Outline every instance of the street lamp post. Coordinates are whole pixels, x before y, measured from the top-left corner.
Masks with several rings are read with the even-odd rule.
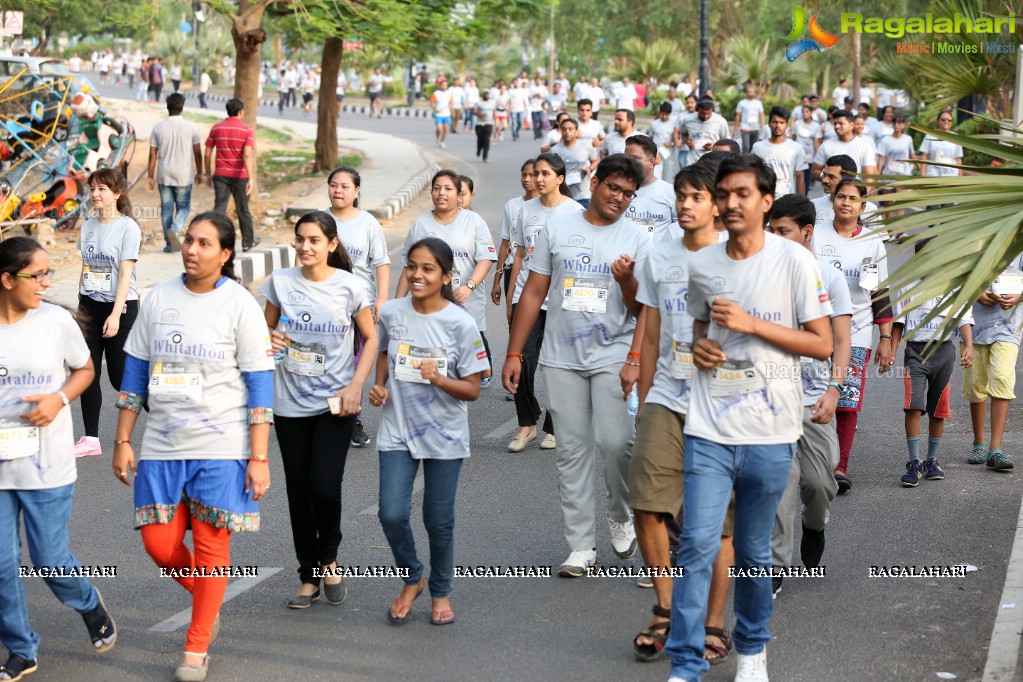
[[[198,0],[192,1],[193,21],[193,34],[195,42],[195,58],[192,70],[192,78],[193,86],[198,83],[200,75],[200,43],[199,36],[200,26],[202,19],[202,3]]]
[[[709,31],[708,22],[708,5],[707,0],[701,0],[700,5],[700,56],[698,77],[700,82],[699,93],[699,98],[703,98],[709,85],[709,60],[708,35]]]

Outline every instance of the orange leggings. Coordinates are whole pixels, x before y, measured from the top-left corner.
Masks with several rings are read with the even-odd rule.
[[[166,524],[145,525],[140,529],[146,551],[158,566],[169,569],[193,569],[197,567],[217,567],[230,565],[230,530],[216,528],[191,517],[191,525],[195,555],[182,543],[190,518],[190,510],[183,501],[179,505],[173,520]],[[194,577],[173,578],[192,595],[192,617],[186,640],[186,653],[206,654],[211,639],[212,627],[221,606],[229,577]]]

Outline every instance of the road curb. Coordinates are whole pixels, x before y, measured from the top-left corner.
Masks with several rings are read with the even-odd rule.
[[[440,169],[436,163],[427,162],[427,165],[387,199],[381,207],[368,210],[377,220],[390,220],[400,213],[428,186],[434,174]]]
[[[433,111],[427,108],[405,107],[383,107],[383,114],[390,117],[411,118],[433,118]],[[341,114],[354,114],[369,115],[370,105],[341,104]],[[219,94],[207,94],[206,98],[207,102],[225,102],[233,97]],[[275,107],[279,104],[277,98],[261,98],[257,106],[266,107]],[[186,100],[198,101],[198,92],[180,90],[179,94],[185,95]],[[288,108],[301,108],[297,106]]]
[[[289,245],[273,245],[252,250],[236,255],[236,274],[244,286],[269,276],[274,270],[292,267],[295,261],[293,248]]]

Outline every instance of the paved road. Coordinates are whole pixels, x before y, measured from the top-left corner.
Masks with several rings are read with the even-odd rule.
[[[776,604],[769,658],[773,679],[794,681],[933,680],[942,671],[962,680],[981,680],[1021,504],[1016,474],[998,475],[963,462],[970,444],[968,412],[957,398],[942,448],[946,479],[907,490],[897,484],[905,465],[900,378],[871,379],[850,470],[856,488],[834,504],[825,557],[827,578],[787,582]],[[639,664],[632,660],[630,639],[646,623],[653,595],[628,579],[457,579],[452,600],[458,623],[446,628],[430,627],[428,598],[416,602],[414,622],[402,628],[390,627],[383,614],[400,587],[397,579],[351,579],[348,600],[338,608],[320,604],[306,611],[289,611],[283,605],[297,587],[279,453],[271,441],[272,474],[278,482],[262,506],[263,531],[235,536],[233,564],[258,566],[260,580],[225,605],[223,634],[212,649],[211,680],[289,679],[330,680],[665,680],[667,663]],[[43,639],[37,680],[169,680],[183,646],[183,629],[167,632],[152,629],[189,606],[184,592],[154,568],[132,526],[132,493],[112,479],[107,456],[81,461],[71,530],[71,547],[84,564],[117,565],[118,577],[97,580],[121,630],[117,647],[104,657],[92,654],[78,616],[56,603],[40,579],[28,580],[31,616]],[[565,557],[553,456],[533,446],[517,456],[504,451],[514,425],[514,410],[496,384],[470,407],[474,454],[463,469],[457,508],[457,564],[557,566]],[[375,514],[378,469],[374,449],[351,450],[344,489],[342,564],[361,566],[386,565],[392,560]],[[474,137],[457,134],[436,155],[439,162],[469,172],[477,181],[477,209],[497,233],[503,203],[517,192],[519,164],[537,149],[531,140],[495,146],[489,165],[474,159]],[[980,568],[963,578],[869,579],[871,565],[944,565],[968,563]],[[400,136],[430,146],[432,127],[425,121],[344,117],[342,124]],[[489,335],[496,358],[503,356],[507,335],[499,308],[489,307]],[[109,452],[114,427],[113,392],[108,387],[101,431]],[[1020,409],[1013,405],[1006,440],[1010,453],[1021,440]],[[598,528],[598,560],[615,565],[606,526]],[[706,680],[731,680],[735,663],[713,668]],[[425,195],[406,212],[408,220],[430,209]],[[368,409],[364,419],[371,434],[376,432],[378,410]],[[392,248],[401,246],[400,225],[387,235]],[[963,378],[957,368],[952,382],[957,395]],[[417,541],[427,547],[416,513]],[[75,406],[76,433],[80,433],[80,410]]]

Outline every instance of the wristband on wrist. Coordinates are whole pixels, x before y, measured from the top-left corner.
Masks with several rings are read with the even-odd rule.
[[[68,397],[61,389],[55,392],[58,394],[62,401],[63,406],[67,406],[71,403]]]
[[[260,455],[254,455],[250,456],[249,460],[250,462],[254,461],[259,462],[268,463],[268,454],[262,454]]]
[[[883,335],[883,334],[879,336],[879,339],[892,339],[892,335]]]
[[[521,360],[522,358],[522,354],[520,353],[508,353],[507,355],[506,353],[506,358],[517,358]]]
[[[633,362],[629,361],[627,361],[623,364],[630,366],[640,367],[640,363]]]
[[[130,446],[130,439],[120,440],[115,439],[114,443],[115,447],[124,444],[129,444]]]
[[[829,382],[827,388],[831,388],[834,387],[838,391],[840,396],[843,392],[843,386],[837,382],[833,381]]]
[[[639,357],[641,356],[640,352],[629,351],[627,355],[630,357]]]

